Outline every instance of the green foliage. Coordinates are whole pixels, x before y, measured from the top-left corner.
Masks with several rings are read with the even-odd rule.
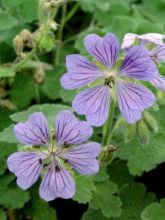
[[[93,182],[90,177],[82,176],[78,176],[75,178],[76,184],[76,193],[74,197],[73,198],[74,200],[79,202],[80,203],[84,203],[84,204],[90,201],[92,197],[92,191],[96,190],[95,189],[95,186]]]
[[[165,199],[163,199],[159,202],[161,203],[154,202],[156,203],[152,203],[146,207],[144,211],[143,211],[141,216],[142,220],[156,220],[154,219],[160,220],[164,220],[165,218]]]
[[[121,212],[121,207],[122,203],[120,199],[115,195],[113,194],[117,193],[117,186],[116,184],[112,182],[107,181],[102,183],[97,183],[95,193],[94,191],[92,199],[90,202],[90,208],[95,209],[101,209],[102,213],[105,217],[115,217],[120,216]]]
[[[122,209],[123,210],[121,216],[117,218],[114,219],[116,220],[139,220],[140,218],[141,213],[146,206],[155,200],[155,197],[153,193],[146,193],[146,189],[143,184],[136,183],[132,183],[132,184],[124,186],[120,191],[119,196],[123,204]]]
[[[92,57],[84,47],[84,37],[90,33],[95,33],[101,36],[109,32],[114,32],[122,43],[123,36],[128,32],[140,34],[155,32],[165,34],[164,14],[165,0],[101,0],[66,1],[66,9],[63,4],[53,5],[59,1],[43,0],[0,0],[0,6],[0,130],[0,220],[12,219],[19,220],[29,219],[34,220],[58,220],[55,208],[59,200],[48,203],[40,199],[38,191],[39,184],[35,184],[31,190],[23,191],[16,184],[16,179],[14,175],[8,173],[6,159],[14,152],[18,150],[19,144],[13,133],[13,128],[16,123],[26,121],[32,112],[42,112],[46,115],[50,128],[54,128],[54,121],[59,111],[66,109],[73,111],[71,107],[73,98],[82,89],[70,91],[63,89],[60,83],[60,78],[66,71],[66,56],[73,53],[83,55],[93,62]],[[150,193],[148,189],[141,183],[135,183],[136,175],[140,176],[145,172],[149,172],[159,164],[165,162],[165,108],[164,104],[165,94],[158,92],[158,101],[150,112],[151,116],[145,119],[145,114],[142,122],[119,129],[112,138],[110,144],[116,147],[116,152],[108,152],[108,162],[100,161],[100,171],[92,176],[75,175],[76,191],[73,200],[80,206],[85,203],[88,207],[81,220],[165,220],[165,198],[158,202],[154,193]],[[102,142],[102,128],[94,128],[92,141]],[[161,64],[160,71],[164,76],[165,66]],[[114,118],[114,124],[119,116],[118,109]],[[70,214],[76,210],[69,210]],[[148,126],[144,128],[143,122]],[[8,105],[2,105],[7,101]],[[22,30],[26,30],[23,35]],[[84,120],[84,116],[79,118]],[[157,95],[154,88],[153,92]]]

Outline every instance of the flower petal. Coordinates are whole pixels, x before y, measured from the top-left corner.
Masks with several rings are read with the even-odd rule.
[[[151,59],[152,57],[155,61],[160,62],[165,62],[165,45],[161,45],[163,46],[157,46],[156,48],[151,51],[150,52]]]
[[[68,163],[72,165],[75,170],[82,174],[89,175],[97,173],[99,169],[99,164],[96,158],[98,155],[100,151],[101,145],[95,142],[91,142],[89,143],[83,144],[81,145],[68,150],[67,152],[63,152],[62,155],[62,157],[66,159],[68,162]]]
[[[56,119],[55,128],[56,132],[56,140],[58,144],[58,145],[69,144],[76,144],[81,143],[87,140],[92,136],[93,130],[89,123],[85,121],[78,121],[72,112],[71,112],[67,110],[62,110],[58,115]]]
[[[153,43],[159,45],[163,45],[163,40],[165,37],[165,35],[164,35],[157,33],[150,33],[142,35],[137,35],[139,39],[145,41],[143,42]]]
[[[94,56],[97,61],[98,61],[109,68],[113,68],[112,67],[117,59],[118,58],[120,46],[118,40],[114,34],[107,33],[104,37],[99,37],[98,35],[94,34],[89,34],[89,35],[85,37],[84,43],[86,48],[92,56]]]
[[[49,132],[47,122],[45,117],[42,113],[38,112],[31,114],[28,120],[24,123],[19,123],[15,125],[14,129],[14,133],[19,142],[26,145],[48,145],[49,143]]]
[[[131,47],[134,43],[137,36],[137,35],[132,33],[128,33],[124,35],[123,42],[122,41],[121,49],[127,49]]]
[[[161,76],[162,75],[157,75],[156,77],[151,80],[151,82],[154,86],[163,91],[165,91],[165,77]]]
[[[72,55],[68,55],[66,58],[66,63],[68,71],[67,73],[62,76],[60,81],[62,86],[66,89],[70,90],[74,89],[79,88],[88,84],[99,78],[104,76],[104,73],[98,69],[98,67],[93,63],[89,61],[84,57],[80,55],[74,54]]]
[[[72,198],[75,193],[75,184],[73,179],[69,173],[66,169],[59,165],[57,166],[54,161],[53,161],[47,172],[45,174],[42,180],[39,190],[40,197],[45,200],[48,201],[54,200],[54,199],[59,197],[62,198],[67,199]]]
[[[145,109],[149,107],[154,103],[155,99],[155,97],[151,91],[146,88],[142,86],[131,83],[129,83],[122,81],[117,81],[116,85],[117,87],[117,97],[119,105],[120,110],[122,114],[129,124],[130,123],[134,123],[137,121],[141,118],[141,114],[143,111]]]
[[[87,120],[91,125],[100,127],[99,126],[103,125],[106,120],[108,116],[109,109],[110,97],[109,87],[107,86],[97,86],[86,90],[78,94],[75,98],[72,103],[73,108],[78,114],[82,115],[86,115]]]
[[[19,152],[12,154],[7,160],[7,162],[9,170],[17,176],[17,183],[19,187],[25,190],[31,187],[37,180],[43,168],[44,161],[43,161],[47,156],[40,152]]]
[[[156,66],[152,60],[151,59],[148,51],[142,46],[137,46],[130,49],[124,59],[120,70],[121,72],[121,74],[131,77],[135,79],[142,80],[150,80],[157,74],[158,74]]]
[[[137,38],[140,42],[140,44],[143,45],[146,43],[153,43],[157,45],[163,45],[163,40],[165,37],[165,35],[160,34],[156,33],[150,33],[142,35],[139,35],[131,33],[127,33],[124,37],[121,47],[121,49],[129,49],[134,43]]]

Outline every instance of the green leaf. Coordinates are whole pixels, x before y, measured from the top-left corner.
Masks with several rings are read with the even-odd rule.
[[[109,165],[108,170],[108,172],[110,176],[110,180],[113,182],[114,182],[120,187],[121,187],[125,184],[129,183],[133,181],[134,177],[129,174],[129,172],[128,168],[126,164],[127,163],[121,160],[115,160]]]
[[[56,215],[56,213],[54,209],[49,206],[49,203],[46,202],[42,200],[38,197],[34,196],[32,197],[36,199],[32,199],[31,201],[31,204],[30,205],[26,211],[27,216],[34,220],[47,220],[45,219],[52,220],[57,220]]]
[[[160,110],[156,112],[152,112],[152,114],[155,118],[158,123],[159,127],[159,133],[151,137],[149,143],[144,145],[140,145],[139,141],[135,140],[132,141],[127,144],[124,144],[123,139],[121,136],[116,137],[116,143],[119,147],[118,156],[121,159],[127,160],[128,162],[127,164],[129,168],[130,173],[134,175],[141,175],[144,171],[148,171],[156,167],[156,165],[161,163],[165,161],[165,150],[164,146],[165,134],[164,135],[165,124],[164,120],[165,116],[165,107],[161,106]]]
[[[82,203],[84,204],[90,201],[92,197],[92,192],[95,188],[95,186],[91,178],[86,176],[78,176],[75,178],[76,186],[76,193],[74,197],[73,196],[73,200],[80,202],[78,203]]]
[[[114,218],[114,220],[140,220],[140,215],[144,208],[149,204],[155,200],[155,197],[153,193],[146,193],[146,189],[144,185],[139,183],[133,183],[129,185],[127,185],[120,190],[119,196],[121,199],[123,203],[123,207],[122,205],[123,210],[121,216],[117,218]]]
[[[22,3],[22,0],[11,0],[13,1],[9,0],[2,0],[2,3],[5,8],[10,9],[19,5]]]
[[[1,142],[12,143],[18,143],[18,142],[15,137],[13,133],[14,124],[11,124],[10,126],[6,128],[2,131],[0,133],[0,140]]]
[[[47,118],[48,121],[50,125],[54,127],[54,123],[56,115],[62,110],[66,109],[70,109],[71,108],[65,105],[59,104],[43,104],[41,105],[34,105],[27,110],[11,115],[11,119],[16,122],[25,121],[27,120],[30,114],[36,112],[40,112],[44,113]]]
[[[60,66],[56,66],[52,71],[47,71],[46,74],[43,86],[41,86],[42,91],[51,99],[55,99],[60,98],[61,94],[60,95],[61,90],[60,79],[63,73],[64,73],[64,69],[63,65],[58,65]]]
[[[84,214],[82,218],[82,220],[109,220],[107,218],[103,216],[102,212],[100,210],[96,210],[92,209],[89,208]]]
[[[12,68],[2,67],[0,67],[0,78],[5,77],[12,77],[16,74],[15,73]]]
[[[17,19],[2,11],[0,11],[0,31],[9,29],[17,25]]]
[[[18,209],[23,207],[25,203],[27,203],[28,202],[30,198],[29,193],[22,190],[17,187],[18,188],[11,187],[4,190],[0,189],[0,205],[2,205],[9,208],[14,209]]]
[[[0,219],[3,220],[7,220],[7,218],[4,210],[0,209]]]
[[[6,174],[2,176],[0,176],[0,190],[6,190],[7,189],[9,184],[15,179],[15,176],[11,174]]]
[[[163,25],[162,25],[158,23],[155,24],[149,21],[145,20],[144,20],[140,22],[139,21],[136,28],[136,32],[139,34],[154,33],[162,33],[162,34],[164,33],[164,29]]]
[[[106,182],[96,184],[96,190],[93,194],[92,200],[90,202],[90,208],[95,209],[101,209],[102,212],[105,217],[110,218],[108,217],[113,217],[120,216],[121,214],[121,201],[118,197],[114,195],[117,191],[117,185],[112,182],[110,182],[106,181]]]
[[[142,212],[141,216],[142,220],[164,220],[165,218],[165,199],[161,199],[160,202],[161,203],[154,202],[156,203],[152,203],[146,207],[144,211]]]
[[[19,11],[20,9],[18,16],[20,21],[24,23],[28,23],[33,21],[36,20],[37,20],[38,4],[38,0],[24,0],[24,2],[23,0],[19,6]]]
[[[106,172],[106,168],[102,167],[101,167],[100,171],[96,174],[90,177],[96,182],[103,182],[108,180],[109,178],[109,176]]]
[[[3,143],[0,143],[0,153],[1,151],[0,156],[0,175],[2,175],[5,171],[7,167],[7,165],[6,160],[9,155],[17,150],[17,148],[15,144],[10,144],[3,142],[5,143],[1,142]]]
[[[12,86],[12,88],[10,92],[11,97],[11,101],[19,108],[24,108],[28,106],[33,98],[37,98],[36,95],[35,84],[32,77],[29,73],[27,74],[20,73],[22,74],[16,74],[15,80]],[[21,97],[20,99],[20,95],[21,93]]]

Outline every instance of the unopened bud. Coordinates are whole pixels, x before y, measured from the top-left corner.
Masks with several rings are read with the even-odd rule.
[[[147,112],[145,112],[143,117],[146,124],[150,130],[156,133],[158,132],[158,126],[157,122],[154,117]]]
[[[40,83],[38,84],[42,84],[44,82],[45,74],[44,70],[40,67],[36,69],[34,73],[34,78],[35,82]]]
[[[17,35],[16,36],[13,40],[13,44],[16,52],[18,56],[19,55],[20,56],[23,52],[23,46],[24,48],[23,42],[23,38],[21,36]]]
[[[32,35],[30,31],[26,29],[25,29],[21,31],[20,36],[22,37],[23,41],[24,44],[28,47],[33,47],[33,39]]]
[[[150,137],[149,132],[148,126],[146,124],[143,120],[139,120],[141,121],[137,123],[137,135],[141,144],[148,144],[149,142]]]
[[[126,144],[127,143],[131,141],[132,141],[136,134],[137,128],[137,124],[135,123],[133,124],[128,124],[126,125],[124,131],[123,129],[124,134],[124,138]]]

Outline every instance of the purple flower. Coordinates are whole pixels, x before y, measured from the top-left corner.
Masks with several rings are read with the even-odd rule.
[[[65,198],[65,199],[73,197],[75,190],[75,184],[73,179],[69,172],[65,168],[65,164],[69,164],[78,172],[85,175],[91,175],[99,171],[99,165],[96,157],[98,156],[100,149],[100,145],[95,142],[82,143],[88,140],[91,136],[93,132],[92,128],[86,121],[78,121],[74,115],[69,110],[63,110],[57,115],[55,126],[55,133],[51,138],[45,116],[39,112],[33,113],[25,123],[18,123],[14,128],[14,133],[21,144],[28,145],[33,145],[33,151],[29,151],[13,153],[8,159],[7,162],[9,170],[15,174],[17,178],[17,183],[19,187],[25,190],[31,187],[38,179],[42,171],[44,171],[44,175],[39,190],[40,197],[47,201],[53,200],[58,197]]]
[[[134,44],[136,39],[138,39],[140,45],[147,45],[151,44],[155,47],[151,50],[148,49],[151,47],[146,48],[149,50],[149,57],[155,62],[165,62],[165,45],[163,40],[165,39],[165,35],[160,34],[156,33],[150,33],[142,35],[139,35],[131,33],[127,33],[124,37],[121,47],[121,48],[125,50],[129,50],[133,44]],[[161,90],[165,91],[165,77],[164,77],[159,74],[158,74],[149,81],[157,88]]]
[[[93,63],[88,60],[84,57],[76,54],[66,56],[66,64],[68,71],[61,79],[61,83],[64,88],[70,90],[82,87],[94,82],[94,80],[96,85],[78,94],[73,101],[72,105],[74,109],[78,114],[85,115],[87,120],[91,125],[100,126],[104,124],[108,116],[110,100],[110,93],[117,98],[120,110],[128,123],[134,123],[140,119],[143,111],[154,103],[155,98],[151,91],[141,85],[136,84],[134,80],[150,80],[157,75],[157,71],[156,66],[150,58],[149,53],[143,46],[137,46],[130,49],[124,58],[122,62],[119,58],[120,45],[115,35],[108,33],[103,38],[93,34],[88,35],[85,39],[85,46],[89,53],[97,60]],[[128,81],[123,81],[125,77]]]
[[[157,33],[151,33],[140,35],[139,35],[132,33],[129,33],[125,34],[121,47],[121,49],[127,49],[134,45],[136,39],[137,39],[143,44],[148,43],[152,43],[158,45],[163,45],[163,39],[165,39],[165,35],[164,35]]]

